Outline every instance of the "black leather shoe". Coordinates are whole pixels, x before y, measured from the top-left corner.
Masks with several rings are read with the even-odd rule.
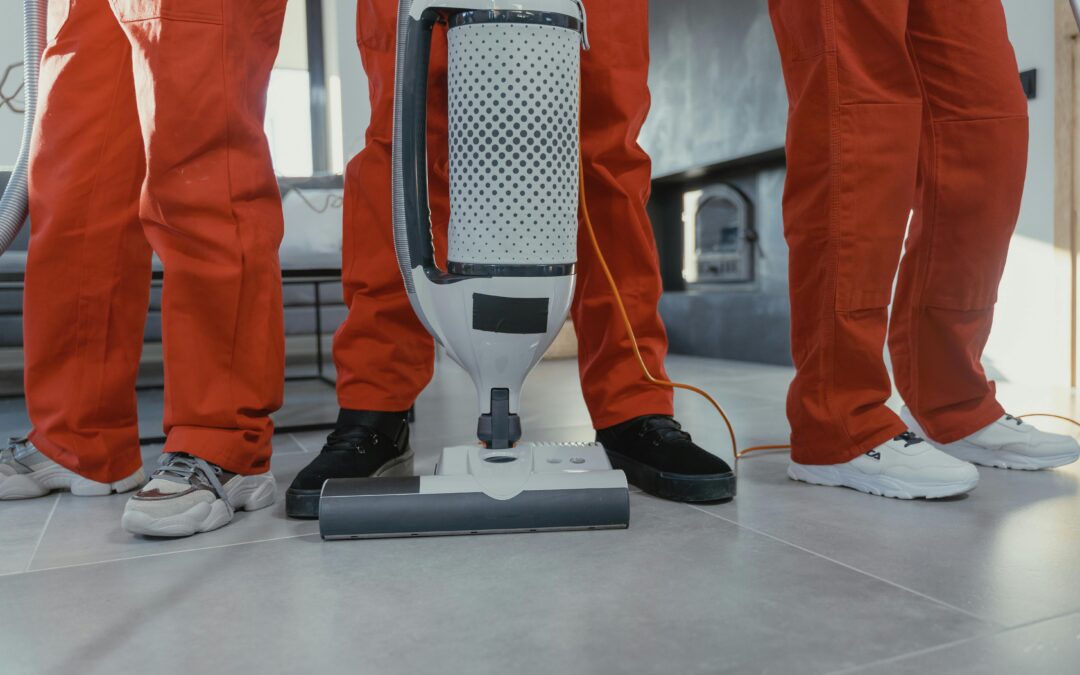
[[[682,430],[680,424],[672,418],[664,415],[647,415],[597,431],[597,441],[603,444],[613,467],[624,471],[630,483],[650,494],[666,499],[684,502],[706,502],[733,498],[736,493],[736,476],[727,463],[693,443],[690,435]]]
[[[409,446],[408,412],[393,413],[349,410],[341,409],[335,430],[329,434],[327,441],[319,455],[297,474],[286,493],[286,514],[293,518],[317,518],[319,513],[319,501],[323,483],[332,478],[374,477],[383,476],[407,476],[413,474],[413,452]]]

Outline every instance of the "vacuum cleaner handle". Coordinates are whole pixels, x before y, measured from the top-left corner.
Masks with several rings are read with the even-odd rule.
[[[417,19],[411,15],[412,0],[401,0],[399,7],[398,50],[397,54],[393,172],[394,234],[398,260],[407,290],[411,294],[415,294],[413,271],[420,266],[429,280],[437,284],[449,283],[465,278],[442,271],[436,266],[432,236],[427,181],[427,87],[433,29],[440,17],[439,12],[432,8],[423,9]]]
[[[412,19],[404,9],[406,3],[402,1],[404,31],[399,31],[399,61],[396,86],[401,90],[394,140],[400,164],[401,195],[395,194],[402,202],[409,267],[423,266],[426,270],[434,266],[434,252],[430,229],[430,209],[428,201],[426,166],[427,83],[433,27],[437,18],[430,13],[419,21]]]

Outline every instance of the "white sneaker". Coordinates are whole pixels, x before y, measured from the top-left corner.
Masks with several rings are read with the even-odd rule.
[[[219,467],[186,453],[165,453],[162,457],[148,484],[128,500],[122,519],[122,527],[130,533],[164,537],[181,537],[217,529],[231,522],[235,510],[253,511],[270,506],[276,501],[276,482],[271,472],[253,475],[243,475],[226,472]]]
[[[1044,432],[1010,415],[1006,415],[981,430],[957,442],[942,444],[926,439],[935,447],[960,459],[985,466],[1010,469],[1033,470],[1055,468],[1076,462],[1080,455],[1080,444],[1071,436]],[[914,419],[909,409],[905,406],[901,411],[901,416],[911,429],[922,435],[922,430]]]
[[[905,433],[844,464],[826,465],[804,465],[793,461],[789,464],[788,475],[791,479],[819,485],[847,487],[874,495],[902,499],[926,498],[933,499],[955,496],[968,492],[975,488],[980,477],[975,466],[939,451],[911,432]]]
[[[41,497],[55,490],[69,490],[74,496],[102,496],[134,490],[146,482],[145,476],[141,468],[128,477],[114,483],[100,483],[81,476],[56,463],[41,453],[27,438],[10,438],[8,446],[0,451],[0,500],[14,500]]]

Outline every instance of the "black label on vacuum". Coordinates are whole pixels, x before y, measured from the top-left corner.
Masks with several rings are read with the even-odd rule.
[[[482,331],[509,334],[542,334],[547,332],[548,318],[548,298],[516,298],[475,293],[473,297],[473,329]]]

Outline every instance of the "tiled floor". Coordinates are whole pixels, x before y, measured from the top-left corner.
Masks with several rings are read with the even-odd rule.
[[[665,502],[634,492],[629,531],[322,543],[313,523],[286,520],[282,505],[244,515],[222,530],[183,540],[154,541],[128,536],[117,525],[124,498],[79,499],[66,495],[0,505],[0,673],[208,672],[528,673],[1080,673],[1080,469],[1035,473],[983,470],[981,486],[967,498],[941,502],[904,502],[788,482],[783,454],[764,454],[741,463],[740,496],[732,503],[698,507]],[[673,356],[670,374],[707,386],[727,405],[743,445],[786,440],[783,400],[789,369]],[[431,472],[440,446],[471,440],[476,420],[472,387],[461,371],[446,361],[418,404],[414,438],[420,471]],[[530,439],[587,440],[591,432],[572,361],[543,363],[527,386],[522,415]],[[321,445],[321,432],[277,437],[274,469],[281,491]],[[700,441],[727,456],[726,434],[712,411],[693,397],[678,395],[679,416]],[[1069,393],[1003,386],[1000,395],[1013,411],[1046,410],[1076,415],[1079,405]],[[282,419],[333,415],[332,394],[316,384],[292,385]],[[15,433],[26,423],[14,401],[0,407],[0,430]],[[157,424],[155,395],[146,394],[143,407],[150,433]]]

